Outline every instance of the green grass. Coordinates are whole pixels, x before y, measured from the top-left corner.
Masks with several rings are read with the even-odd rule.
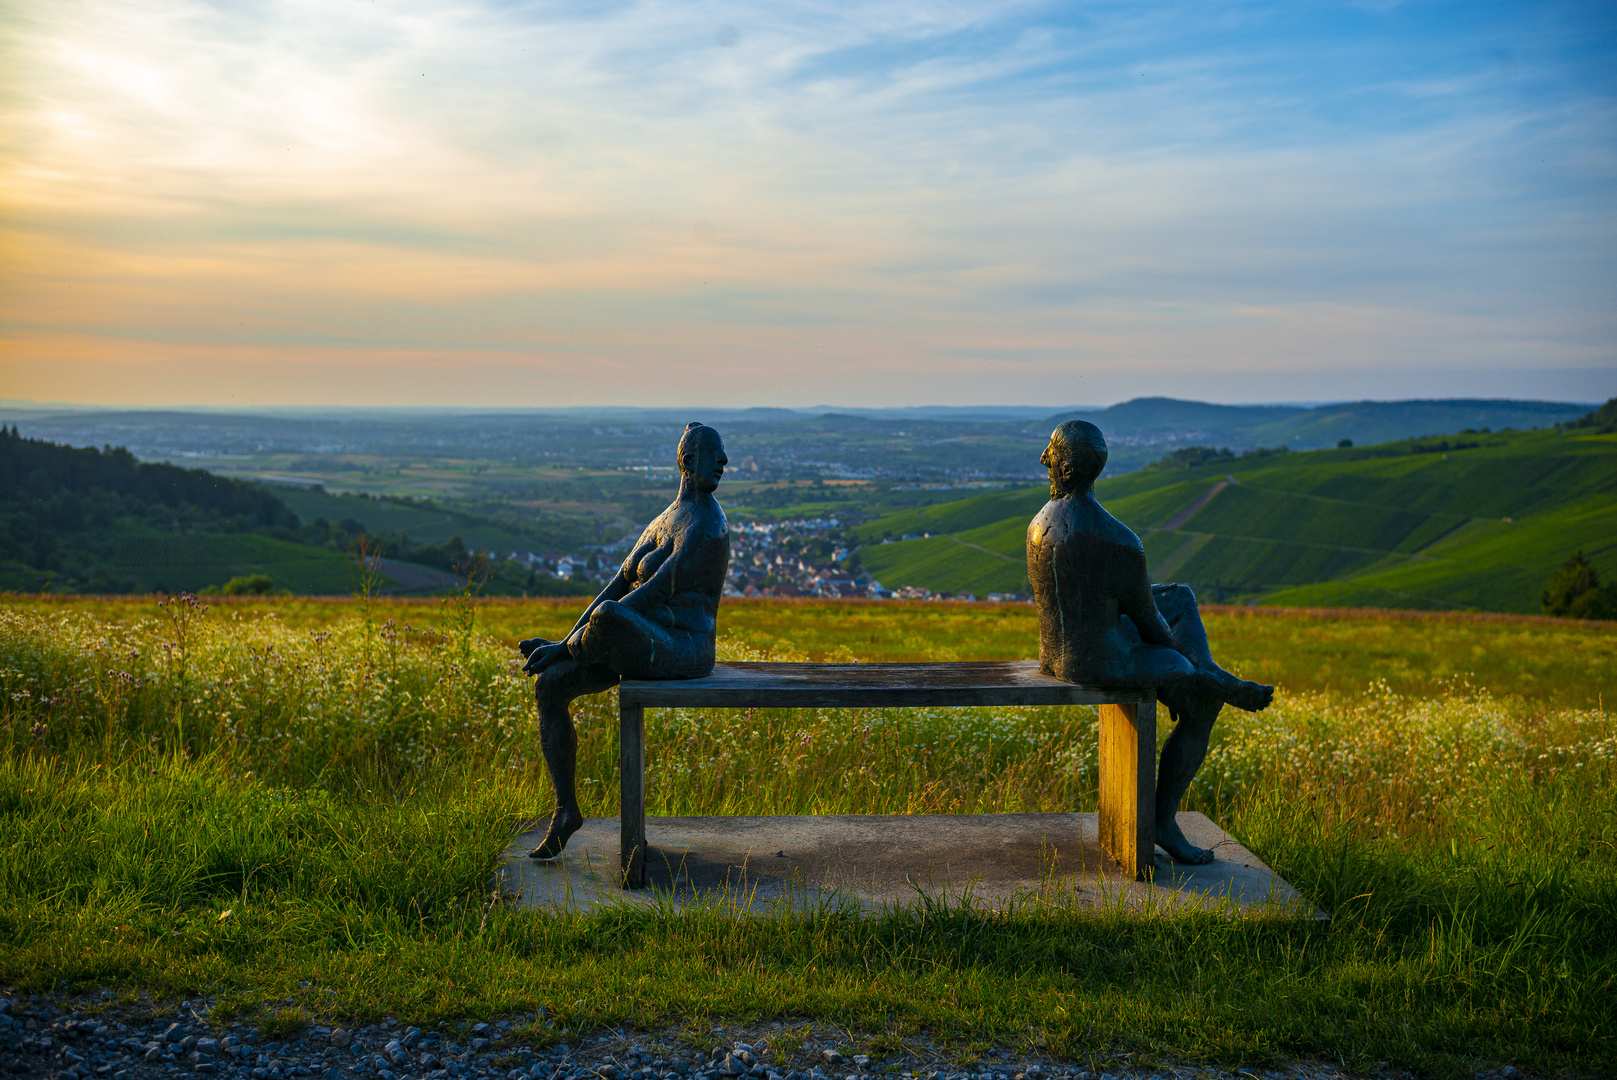
[[[1617,699],[1617,628],[1608,623],[1502,615],[1365,610],[1294,611],[1260,607],[1202,605],[1203,616],[1222,663],[1240,676],[1282,686],[1289,692],[1354,696],[1375,682],[1412,698],[1440,697],[1457,684],[1481,688],[1500,698],[1589,709]],[[734,646],[797,660],[886,662],[1025,659],[1037,654],[1037,622],[1029,604],[726,599],[720,608],[720,631]],[[208,623],[276,626],[310,634],[357,616],[358,605],[352,600],[314,597],[210,597]],[[587,601],[577,597],[537,599],[486,598],[478,605],[477,626],[509,649],[527,637],[560,638],[572,626]],[[11,596],[3,599],[6,610],[53,619],[73,613],[119,629],[147,624],[160,613],[150,597]],[[372,605],[373,618],[412,635],[447,634],[457,625],[456,603],[434,599],[384,599]]]
[[[1214,815],[1333,917],[1329,923],[1154,917],[1043,904],[1006,912],[932,908],[867,920],[833,907],[804,915],[612,910],[560,915],[508,911],[489,901],[488,880],[511,829],[547,804],[530,700],[508,642],[570,623],[579,602],[345,604],[246,600],[201,613],[129,599],[81,603],[15,598],[0,615],[0,977],[24,990],[119,986],[168,994],[221,993],[224,1015],[289,1000],[316,1016],[434,1020],[550,1008],[559,1039],[602,1027],[810,1017],[881,1033],[929,1029],[968,1055],[991,1043],[1089,1059],[1276,1064],[1294,1055],[1460,1076],[1504,1060],[1543,1074],[1601,1076],[1617,1067],[1609,1004],[1617,979],[1617,724],[1583,694],[1613,685],[1613,627],[1505,619],[1209,614],[1214,641],[1236,669],[1282,679],[1274,710],[1226,719],[1189,803]],[[1095,804],[1094,713],[1085,709],[665,710],[652,717],[648,783],[654,813],[855,813],[1089,809]],[[1028,655],[1032,615],[1025,606],[756,603],[725,606],[725,655],[925,657]],[[611,693],[579,702],[579,767],[587,814],[615,812],[615,709]]]
[[[119,573],[133,577],[141,589],[159,589],[172,592],[195,591],[209,585],[219,585],[236,576],[261,573],[271,576],[276,588],[302,593],[345,593],[354,586],[349,560],[340,552],[255,534],[179,534],[132,530],[120,538],[110,561]]]
[[[1461,438],[1467,449],[1411,454],[1410,443],[1239,459],[1193,470],[1146,470],[1100,481],[1096,492],[1108,509],[1141,535],[1156,579],[1188,581],[1207,599],[1255,600],[1276,605],[1375,606],[1536,612],[1542,585],[1571,552],[1581,547],[1604,575],[1617,574],[1617,436],[1523,432]],[[899,513],[861,526],[853,533],[868,543],[883,536],[929,531],[945,537],[863,548],[861,556],[888,587],[911,584],[959,592],[971,581],[1007,578],[995,556],[1023,559],[1026,524],[1047,498],[1040,487]],[[1175,531],[1159,531],[1227,475],[1235,478]],[[990,551],[948,548],[948,535]]]

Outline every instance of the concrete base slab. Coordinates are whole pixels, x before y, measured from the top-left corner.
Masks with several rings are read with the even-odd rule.
[[[760,912],[785,904],[798,909],[852,902],[867,911],[909,906],[925,898],[957,905],[965,898],[990,907],[1045,903],[1066,906],[1124,906],[1136,909],[1223,908],[1247,914],[1314,914],[1314,910],[1291,886],[1203,814],[1180,813],[1179,826],[1193,843],[1214,850],[1217,861],[1201,866],[1177,865],[1159,851],[1153,882],[1134,882],[1099,846],[1098,815],[1071,813],[960,815],[669,817],[647,820],[649,889],[628,891],[619,887],[619,819],[589,819],[557,860],[535,860],[526,855],[544,839],[547,821],[513,838],[497,886],[523,908],[575,909],[605,904],[719,904]]]

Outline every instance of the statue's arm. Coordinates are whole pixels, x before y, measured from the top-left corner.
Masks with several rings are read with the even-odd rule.
[[[1148,569],[1143,550],[1136,548],[1126,557],[1121,590],[1118,597],[1120,610],[1134,622],[1143,643],[1172,648],[1173,644],[1171,632],[1155,603],[1151,590]]]
[[[569,633],[560,641],[552,642],[537,638],[519,642],[519,648],[526,661],[523,669],[531,675],[572,654],[568,646],[580,637],[592,614],[603,602],[620,599],[630,591],[630,576],[644,554],[652,550],[654,545],[647,543],[639,545],[585,610]]]
[[[620,568],[586,609],[579,619],[570,633],[569,638],[578,633],[587,625],[591,615],[603,602],[621,600],[629,590],[629,586],[624,568]]]
[[[641,614],[650,615],[655,609],[668,603],[674,593],[677,570],[686,545],[686,533],[682,530],[667,539],[653,551],[646,554],[640,564],[642,575],[649,564],[652,573],[640,584],[620,597],[620,602]]]

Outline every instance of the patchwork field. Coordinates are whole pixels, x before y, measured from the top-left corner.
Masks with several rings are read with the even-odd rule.
[[[1331,915],[1329,922],[1247,922],[1208,916],[1174,920],[1034,905],[1010,912],[923,909],[867,920],[839,910],[735,918],[723,911],[608,911],[571,915],[507,911],[488,901],[487,882],[508,834],[549,805],[529,694],[510,645],[519,637],[565,631],[580,601],[339,602],[296,599],[157,608],[150,598],[69,599],[8,596],[0,614],[0,979],[26,992],[47,988],[222,994],[220,1014],[271,1018],[289,1002],[325,1018],[435,1021],[549,1010],[552,1041],[624,1024],[708,1030],[715,1022],[810,1018],[897,1041],[923,1030],[971,1058],[992,1044],[1087,1060],[1262,1066],[1312,1056],[1367,1073],[1390,1067],[1455,1078],[1506,1063],[1543,1075],[1600,1076],[1617,1069],[1610,1005],[1617,983],[1617,726],[1603,704],[1616,683],[1617,625],[1487,616],[1215,610],[1207,618],[1219,652],[1237,672],[1280,684],[1273,710],[1226,716],[1187,806],[1212,814]],[[883,813],[1093,809],[1096,783],[1093,710],[1077,709],[665,710],[648,717],[652,813]],[[728,658],[967,659],[1028,656],[1032,611],[1021,605],[799,603],[726,603],[721,647]],[[588,815],[616,810],[615,704],[611,692],[578,703],[579,770]]]

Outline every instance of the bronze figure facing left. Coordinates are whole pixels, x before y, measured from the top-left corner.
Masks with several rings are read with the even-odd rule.
[[[1213,725],[1225,703],[1252,712],[1269,706],[1274,687],[1238,679],[1213,660],[1195,596],[1187,584],[1151,585],[1142,541],[1097,502],[1092,487],[1106,465],[1107,449],[1103,435],[1094,424],[1075,420],[1057,426],[1040,461],[1050,471],[1051,499],[1030,524],[1027,536],[1028,573],[1039,621],[1041,670],[1065,681],[1107,688],[1155,689],[1177,723],[1163,749],[1156,784],[1156,841],[1177,863],[1210,863],[1214,853],[1190,844],[1176,823],[1176,812],[1206,754]]]
[[[606,690],[623,679],[680,679],[706,676],[714,668],[717,613],[729,562],[730,544],[725,516],[713,494],[728,462],[720,436],[713,428],[693,422],[685,429],[676,452],[681,482],[676,500],[648,526],[619,569],[563,640],[528,639],[518,643],[529,673],[535,674],[542,749],[555,792],[556,806],[546,838],[530,855],[542,859],[557,857],[584,820],[578,805],[575,780],[577,735],[568,709],[573,698]]]

